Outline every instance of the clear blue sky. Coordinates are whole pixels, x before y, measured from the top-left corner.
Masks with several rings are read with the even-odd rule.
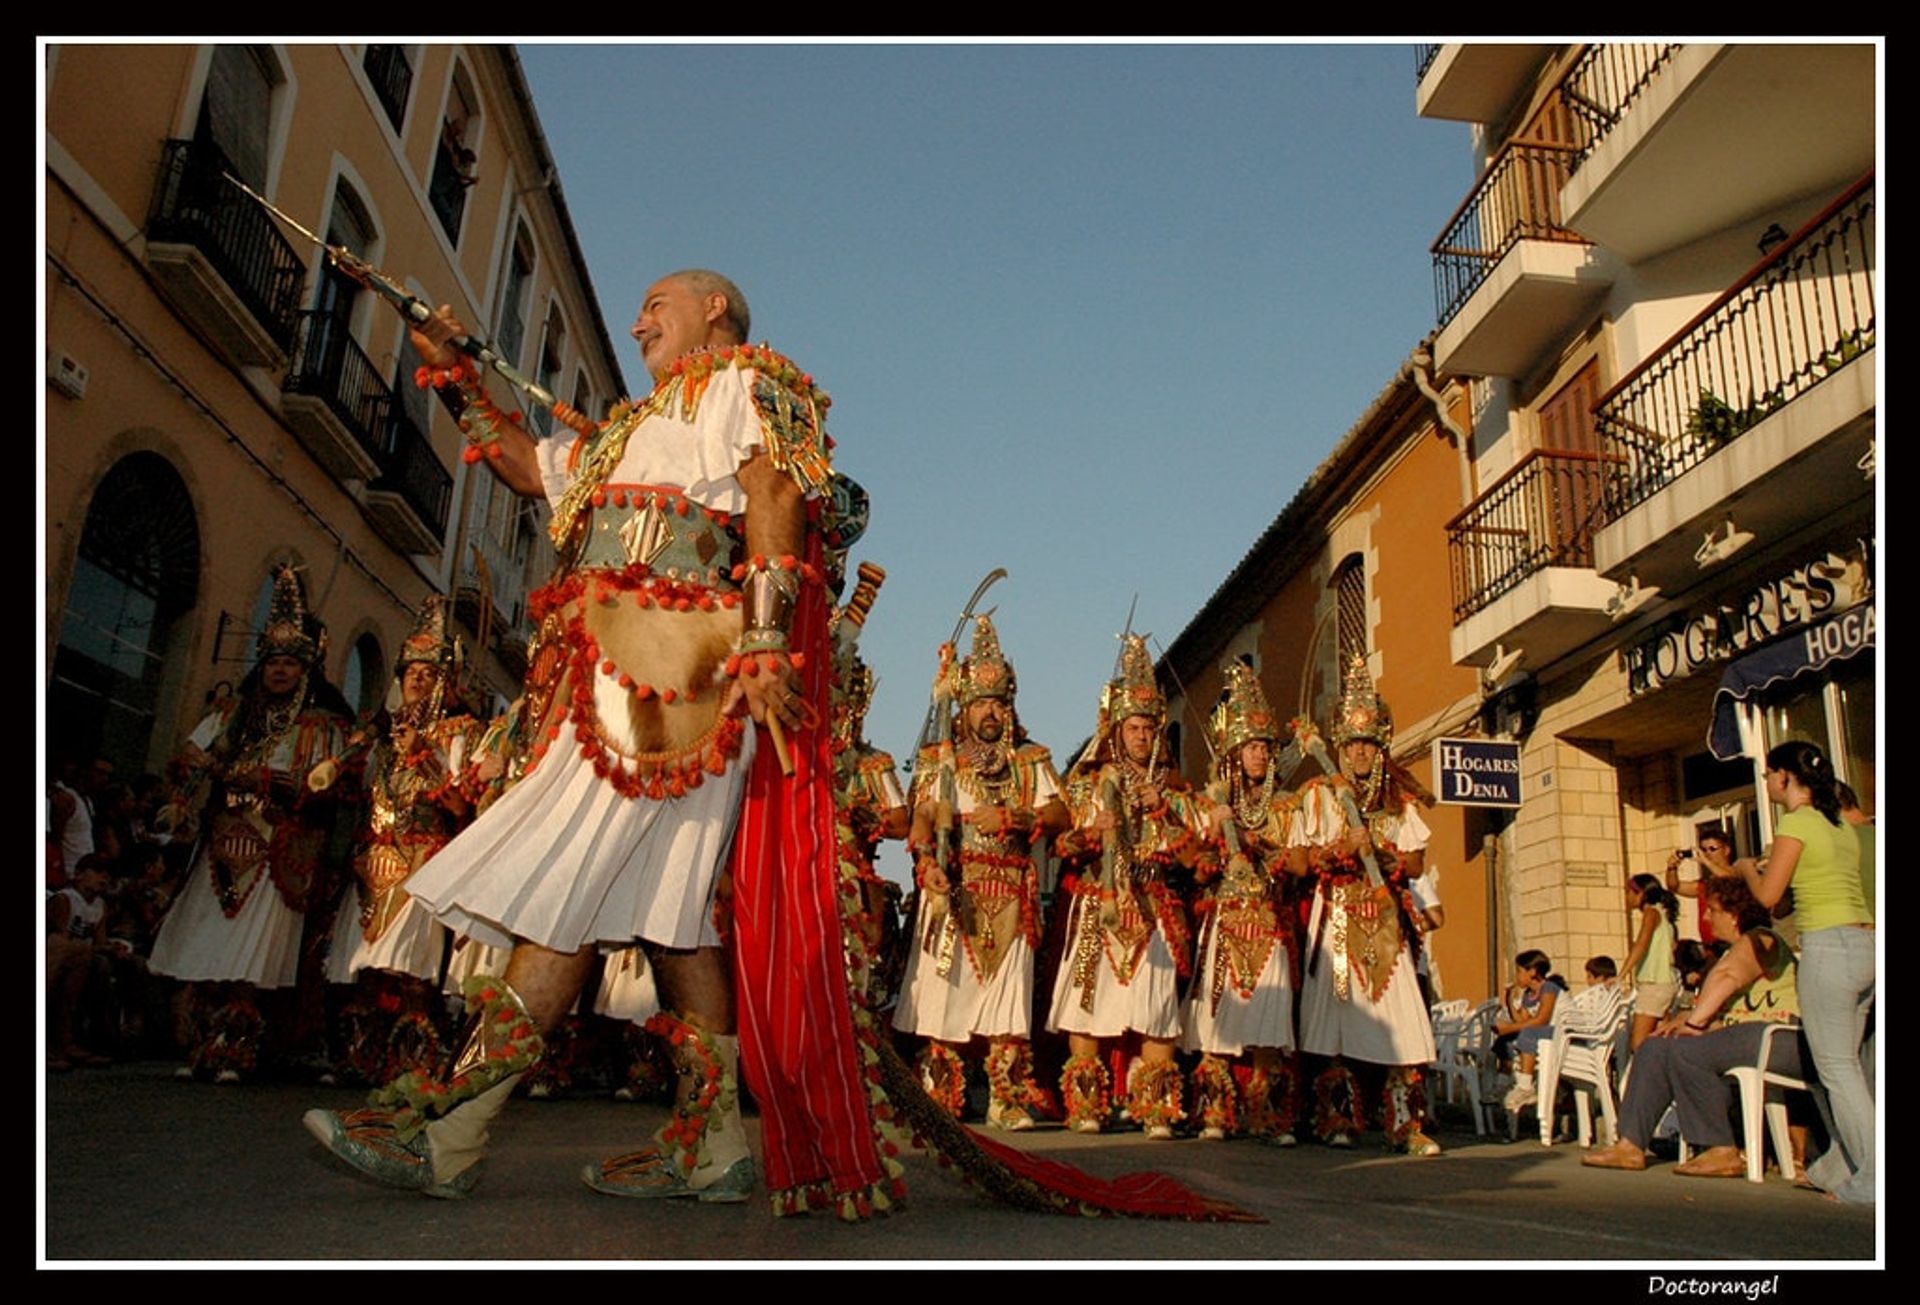
[[[1032,736],[1063,754],[1088,734],[1130,601],[1139,593],[1135,625],[1169,644],[1435,322],[1428,246],[1473,182],[1467,128],[1417,119],[1410,45],[617,45],[522,45],[520,50],[598,293],[631,386],[645,376],[624,332],[647,283],[680,266],[713,266],[738,280],[753,306],[754,331],[812,371],[832,394],[838,465],[872,491],[874,524],[855,555],[889,572],[862,645],[881,682],[867,732],[904,761],[924,714],[935,649],[985,571],[1009,569],[988,600],[1020,679],[1019,713]]]

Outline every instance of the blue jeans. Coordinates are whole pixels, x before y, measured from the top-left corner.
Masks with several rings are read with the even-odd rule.
[[[1872,929],[1843,926],[1804,934],[1797,983],[1805,1035],[1817,1075],[1829,1101],[1837,1144],[1810,1169],[1810,1178],[1845,1201],[1867,1203],[1874,1201],[1876,1124],[1874,1099],[1861,1065],[1861,1044],[1876,988],[1875,935]]]

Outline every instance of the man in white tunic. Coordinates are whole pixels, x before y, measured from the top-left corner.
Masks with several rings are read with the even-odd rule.
[[[264,1027],[257,992],[294,988],[299,973],[304,915],[327,887],[327,851],[335,804],[307,788],[309,770],[340,751],[348,718],[344,703],[316,671],[324,630],[307,614],[298,576],[290,566],[278,570],[268,623],[257,639],[258,661],[234,698],[221,701],[193,732],[174,765],[185,781],[175,802],[177,827],[199,820],[200,846],[185,884],[158,932],[149,960],[150,971],[190,982],[196,1033],[182,1077],[209,1077],[234,1083],[257,1069]]]
[[[957,712],[947,738],[922,750],[915,775],[911,840],[919,897],[904,990],[896,1009],[894,1027],[928,1039],[922,1062],[922,1079],[930,1095],[957,1118],[964,1108],[964,1053],[972,1039],[986,1039],[990,1124],[1015,1131],[1033,1128],[1032,1108],[1044,1098],[1032,1081],[1030,1038],[1034,958],[1039,936],[1037,843],[1067,827],[1068,817],[1048,749],[1027,740],[1014,710],[1016,679],[989,617],[979,616],[969,656],[954,665],[952,645],[943,646],[935,697],[939,713]]]
[[[463,712],[446,710],[457,699],[462,646],[447,630],[444,603],[436,594],[427,600],[416,626],[402,646],[382,715],[363,728],[378,735],[368,748],[365,781],[370,819],[355,861],[356,881],[343,896],[333,930],[326,975],[330,983],[357,985],[340,1016],[345,1067],[375,1084],[429,1062],[439,1051],[432,1013],[448,932],[409,891],[410,877],[445,845],[470,815],[472,794],[464,776],[479,723]],[[332,780],[332,767],[323,766],[309,777],[309,786],[323,791]]]
[[[1240,1130],[1276,1145],[1292,1146],[1297,1089],[1293,1063],[1296,949],[1295,915],[1284,891],[1292,883],[1289,841],[1297,801],[1277,783],[1279,725],[1251,668],[1236,659],[1223,668],[1228,687],[1210,722],[1215,754],[1215,778],[1206,791],[1223,839],[1222,870],[1195,907],[1200,915],[1196,967],[1183,1018],[1182,1049],[1203,1053],[1193,1073],[1194,1112],[1203,1139],[1218,1140]],[[1243,1102],[1234,1071],[1235,1060],[1249,1061]]]
[[[753,1167],[738,1114],[734,998],[716,893],[755,740],[741,713],[792,731],[811,721],[785,642],[801,586],[822,583],[816,569],[802,564],[809,498],[821,494],[828,472],[813,380],[768,348],[747,345],[747,301],[732,281],[708,271],[669,275],[647,291],[633,333],[656,385],[646,400],[618,407],[598,429],[563,410],[584,434],[537,440],[495,410],[451,340],[465,330],[446,308],[413,337],[433,381],[454,380],[473,445],[507,488],[550,503],[563,572],[529,604],[541,623],[524,696],[532,752],[518,781],[409,882],[410,893],[458,933],[513,951],[502,980],[479,974],[467,981],[472,1031],[446,1079],[407,1075],[376,1093],[374,1110],[308,1113],[307,1126],[340,1157],[379,1180],[437,1195],[463,1195],[475,1182],[489,1124],[551,1030],[574,1005],[598,945],[644,942],[681,1070],[677,1112],[652,1147],[587,1169],[587,1184],[609,1194],[742,1202],[752,1193]]]
[[[1122,675],[1106,687],[1094,741],[1066,780],[1073,825],[1056,843],[1071,869],[1062,886],[1071,896],[1065,949],[1052,997],[1048,1028],[1069,1034],[1069,1058],[1062,1071],[1061,1091],[1070,1129],[1099,1133],[1108,1120],[1113,1099],[1101,1046],[1138,1039],[1139,1053],[1128,1074],[1126,1113],[1154,1139],[1168,1139],[1185,1115],[1175,1045],[1181,1029],[1176,984],[1190,968],[1190,936],[1180,895],[1168,876],[1202,856],[1208,819],[1192,791],[1171,764],[1164,734],[1167,708],[1142,636],[1128,635],[1122,651]]]
[[[1333,1060],[1316,1082],[1316,1132],[1328,1145],[1349,1146],[1364,1125],[1359,1083],[1345,1060],[1386,1067],[1381,1116],[1389,1145],[1413,1155],[1438,1155],[1440,1148],[1422,1129],[1421,1069],[1436,1055],[1429,1014],[1420,991],[1413,954],[1423,935],[1411,918],[1417,910],[1408,885],[1422,873],[1429,830],[1419,816],[1412,787],[1396,775],[1387,755],[1393,728],[1390,710],[1376,693],[1362,657],[1350,663],[1332,736],[1338,755],[1338,774],[1318,777],[1302,788],[1293,841],[1315,878],[1299,1024],[1303,1052]]]

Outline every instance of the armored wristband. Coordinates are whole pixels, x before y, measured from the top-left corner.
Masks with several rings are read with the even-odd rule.
[[[742,587],[747,625],[738,643],[738,652],[749,653],[786,650],[799,586],[799,577],[794,569],[756,559],[757,564],[749,564]]]

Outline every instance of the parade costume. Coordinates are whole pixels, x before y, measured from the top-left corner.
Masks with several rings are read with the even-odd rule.
[[[943,668],[935,696],[960,717],[959,734],[924,748],[917,761],[914,791],[915,813],[925,812],[927,840],[914,848],[919,895],[904,989],[894,1016],[894,1028],[930,1039],[926,1075],[930,1092],[957,1114],[961,1104],[959,1051],[974,1037],[988,1038],[989,1122],[1015,1130],[1032,1127],[1032,1109],[1045,1103],[1031,1079],[1030,1037],[1034,959],[1038,943],[1038,868],[1033,855],[1032,829],[1062,795],[1048,749],[1023,740],[1013,708],[1017,682],[989,617],[979,616],[968,657]],[[998,699],[1008,708],[1003,734],[993,741],[974,738],[964,724],[970,706],[984,699]],[[926,887],[927,871],[944,861],[942,872],[960,892],[935,892]],[[1024,829],[1011,822],[1017,812],[1031,817]]]
[[[177,804],[191,813],[203,810],[199,848],[184,886],[158,931],[148,963],[151,972],[191,982],[241,985],[209,1010],[196,992],[196,1031],[191,1067],[228,1079],[255,1069],[262,1024],[251,990],[293,987],[298,976],[305,913],[329,888],[326,856],[335,803],[308,791],[306,776],[315,763],[338,752],[347,722],[343,713],[319,702],[312,667],[320,659],[323,635],[311,628],[297,576],[290,566],[277,572],[268,624],[256,641],[259,662],[278,656],[294,657],[304,668],[298,685],[284,699],[272,700],[258,686],[260,666],[251,673],[239,696],[220,702],[189,736],[194,751],[176,763],[185,781]]]
[[[1359,739],[1377,745],[1376,760],[1369,775],[1324,774],[1302,787],[1293,843],[1307,849],[1308,868],[1315,873],[1300,1016],[1300,1045],[1307,1054],[1336,1058],[1316,1083],[1316,1128],[1323,1140],[1346,1144],[1365,1124],[1359,1084],[1341,1058],[1389,1066],[1381,1114],[1389,1142],[1414,1154],[1435,1154],[1439,1149],[1419,1126],[1424,1106],[1420,1071],[1435,1055],[1429,1012],[1421,998],[1413,953],[1422,936],[1413,924],[1409,881],[1419,874],[1430,832],[1419,815],[1413,790],[1394,775],[1388,761],[1393,719],[1385,703],[1376,695],[1362,658],[1351,663],[1332,736],[1337,749]],[[1367,829],[1382,884],[1376,887],[1361,855],[1348,852],[1343,843],[1354,826],[1349,801]]]
[[[333,933],[326,978],[337,984],[361,982],[343,1017],[346,1065],[376,1083],[426,1062],[438,1043],[427,1008],[432,984],[439,979],[447,932],[406,890],[410,876],[449,841],[471,808],[463,774],[479,726],[469,715],[445,713],[448,697],[457,698],[462,648],[448,633],[441,598],[432,595],[400,653],[387,703],[389,728],[367,751],[365,777],[370,822],[354,864],[358,882],[343,896]],[[402,684],[414,665],[431,666],[434,683],[419,702],[407,704]],[[309,786],[323,788],[332,778],[325,763],[309,778]]]
[[[1123,650],[1122,675],[1106,688],[1096,739],[1069,775],[1067,789],[1074,824],[1057,842],[1072,871],[1062,885],[1071,896],[1064,955],[1052,997],[1048,1028],[1095,1039],[1117,1038],[1132,1032],[1169,1043],[1180,1034],[1177,981],[1190,972],[1190,938],[1184,909],[1168,872],[1201,856],[1205,822],[1191,790],[1168,763],[1164,744],[1165,699],[1158,689],[1143,638],[1129,635]],[[1125,1085],[1129,1116],[1163,1136],[1184,1116],[1180,1078],[1170,1061],[1160,1066],[1137,1062]],[[1105,1100],[1123,1085],[1107,1083],[1105,1067],[1076,1054],[1062,1071],[1062,1094],[1070,1125],[1094,1132],[1104,1120]],[[1142,764],[1128,756],[1119,737],[1125,720],[1143,716],[1154,724],[1153,754]],[[1113,819],[1114,828],[1102,831],[1103,816]]]
[[[740,1073],[759,1103],[768,1188],[777,1215],[828,1209],[851,1221],[887,1210],[905,1192],[897,1145],[920,1137],[1003,1200],[1034,1209],[1208,1218],[1247,1217],[1154,1174],[1103,1182],[960,1133],[920,1093],[864,1000],[873,961],[862,934],[861,861],[849,809],[836,800],[829,722],[828,576],[863,523],[864,497],[829,475],[823,394],[788,361],[763,346],[725,346],[680,357],[646,400],[569,448],[540,447],[565,570],[533,607],[542,623],[526,687],[531,753],[518,780],[411,883],[445,920],[489,943],[525,936],[559,951],[639,937],[675,948],[716,945],[728,921],[712,908],[722,857],[732,882],[731,941],[739,1036],[719,1035],[665,1011],[648,1025],[668,1040],[687,1091],[652,1147],[587,1167],[584,1181],[603,1193],[732,1202],[750,1195],[753,1175],[737,1106]],[[380,1181],[443,1196],[470,1190],[487,1125],[540,1049],[540,1035],[506,984],[478,975],[467,982],[475,1029],[447,1074],[390,1083],[363,1113],[309,1112],[306,1125],[337,1155]],[[761,452],[806,492],[807,527],[800,556],[742,558],[741,514],[752,510],[734,472]],[[775,656],[795,672],[808,713],[787,735],[791,774],[740,717],[717,715],[728,676]]]
[[[1293,914],[1283,904],[1294,798],[1276,783],[1282,764],[1276,747],[1260,782],[1248,778],[1240,754],[1248,742],[1276,744],[1281,730],[1251,669],[1236,660],[1226,666],[1227,691],[1210,722],[1215,754],[1215,777],[1205,793],[1209,801],[1232,810],[1221,872],[1195,905],[1200,918],[1195,975],[1183,1014],[1182,1050],[1204,1054],[1193,1076],[1193,1110],[1204,1137],[1217,1138],[1242,1129],[1290,1145],[1295,1096],[1293,1064],[1280,1056],[1295,1049],[1293,1018],[1298,963]],[[1231,1062],[1249,1051],[1254,1054],[1243,1101]]]

